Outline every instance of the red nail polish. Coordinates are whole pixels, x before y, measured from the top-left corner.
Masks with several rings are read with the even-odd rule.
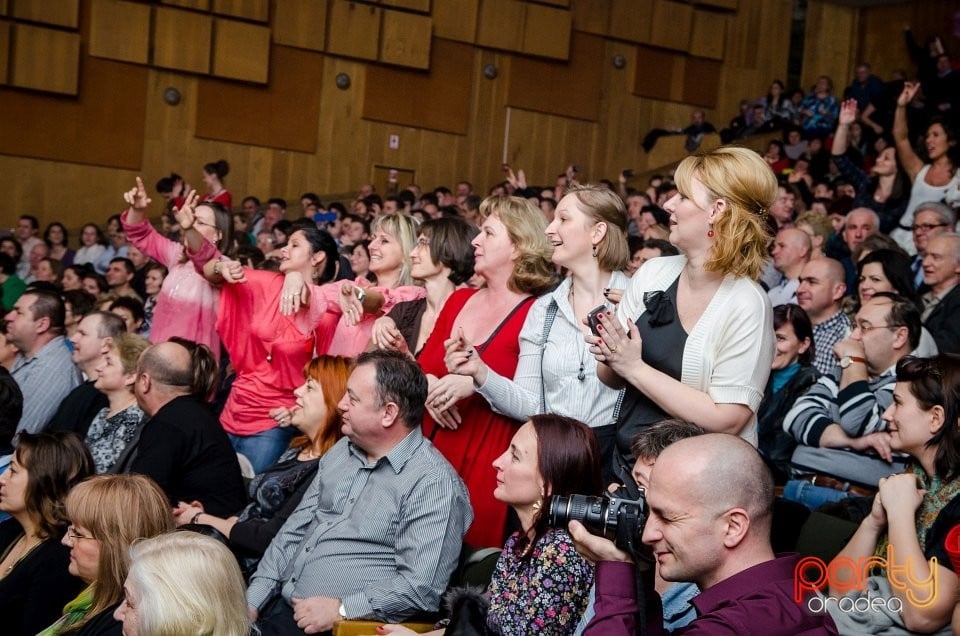
[[[598,324],[597,326],[597,330],[600,331],[604,330],[603,329],[602,324]]]
[[[607,311],[606,314],[608,317],[612,316],[612,313],[609,311]]]

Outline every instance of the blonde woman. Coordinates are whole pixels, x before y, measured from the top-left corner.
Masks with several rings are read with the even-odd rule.
[[[586,336],[599,363],[598,376],[609,385],[627,387],[617,427],[620,465],[628,469],[632,464],[630,442],[639,430],[663,418],[673,417],[696,422],[709,432],[724,432],[740,436],[757,446],[756,415],[768,377],[775,349],[771,306],[767,295],[756,281],[767,257],[768,232],[765,212],[777,197],[777,180],[760,155],[746,148],[726,147],[685,159],[676,170],[677,193],[663,206],[670,214],[670,240],[684,255],[648,260],[632,279],[614,316],[603,314],[597,336]]]
[[[124,599],[114,612],[114,618],[122,623],[124,636],[149,636],[163,634],[221,636],[248,636],[251,627],[247,612],[244,581],[236,561],[229,549],[215,539],[197,533],[184,531],[164,534],[134,543],[129,552],[130,568],[123,590]]]
[[[113,634],[117,632],[113,614],[123,597],[123,587],[129,565],[128,550],[135,540],[154,536],[173,529],[173,521],[167,497],[153,481],[142,475],[101,475],[80,483],[71,491],[66,500],[66,513],[70,523],[62,543],[70,548],[69,572],[88,584],[82,593],[64,607],[64,615],[56,622],[38,636],[55,636],[68,633],[83,636]]]

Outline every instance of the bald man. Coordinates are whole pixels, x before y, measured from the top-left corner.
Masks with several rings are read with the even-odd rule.
[[[652,469],[647,494],[649,513],[641,540],[651,548],[662,579],[696,583],[702,592],[691,600],[699,615],[680,633],[689,634],[741,633],[746,634],[836,634],[836,628],[828,614],[811,614],[802,598],[800,603],[794,600],[794,570],[800,557],[793,555],[776,558],[769,543],[774,495],[772,476],[755,448],[738,437],[725,434],[707,434],[675,442],[660,454]],[[620,635],[638,633],[636,622],[637,610],[634,563],[609,540],[589,534],[580,523],[570,522],[570,531],[579,552],[596,564],[596,614],[584,634]],[[650,613],[645,633],[658,633],[661,628],[659,612]]]
[[[851,322],[842,310],[841,303],[847,289],[843,267],[838,260],[830,258],[819,258],[806,263],[801,270],[799,286],[797,292],[797,302],[806,312],[812,323],[815,352],[814,365],[822,375],[837,371],[837,361],[833,351],[834,345],[848,336],[851,330]]]
[[[812,249],[811,237],[806,233],[794,227],[779,230],[775,238],[771,253],[775,269],[782,274],[781,282],[767,291],[773,306],[797,302],[796,293],[800,283],[800,275],[804,265],[810,260]]]
[[[138,403],[149,419],[144,426],[135,450],[119,460],[114,471],[138,473],[152,477],[173,503],[200,501],[207,513],[226,518],[239,512],[247,501],[237,456],[220,424],[210,409],[191,394],[196,383],[193,358],[185,347],[175,342],[166,342],[151,346],[142,354],[138,364],[135,391]]]

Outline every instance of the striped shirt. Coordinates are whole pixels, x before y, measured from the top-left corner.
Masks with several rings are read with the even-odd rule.
[[[833,350],[835,344],[849,336],[851,329],[851,322],[843,311],[838,311],[833,317],[813,326],[813,338],[815,349],[815,356],[814,365],[823,376],[834,374],[838,378],[840,372],[838,361]]]
[[[71,353],[63,336],[57,336],[45,345],[30,359],[25,358],[22,353],[17,355],[11,374],[24,395],[23,413],[16,432],[25,431],[35,433],[44,429],[64,398],[81,383],[81,373],[71,360]]]
[[[300,503],[270,545],[250,583],[247,593],[248,605],[260,610],[278,589],[286,600],[322,596],[341,599],[348,618],[370,617],[396,623],[419,611],[434,612],[459,558],[463,537],[473,518],[466,487],[453,468],[416,427],[388,454],[370,463],[364,451],[344,437],[320,459],[317,474]]]

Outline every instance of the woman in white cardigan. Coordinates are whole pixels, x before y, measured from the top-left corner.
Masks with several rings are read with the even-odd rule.
[[[623,465],[630,465],[629,443],[638,430],[668,416],[695,422],[708,431],[734,433],[757,445],[756,411],[762,398],[775,349],[771,305],[765,292],[756,282],[767,256],[768,234],[765,212],[777,195],[777,179],[761,157],[746,148],[723,147],[705,154],[686,158],[674,175],[679,192],[663,206],[670,214],[670,239],[685,255],[649,260],[632,279],[615,316],[606,313],[601,319],[597,337],[586,336],[599,363],[598,376],[612,386],[626,385],[626,394],[617,425],[619,457]]]

